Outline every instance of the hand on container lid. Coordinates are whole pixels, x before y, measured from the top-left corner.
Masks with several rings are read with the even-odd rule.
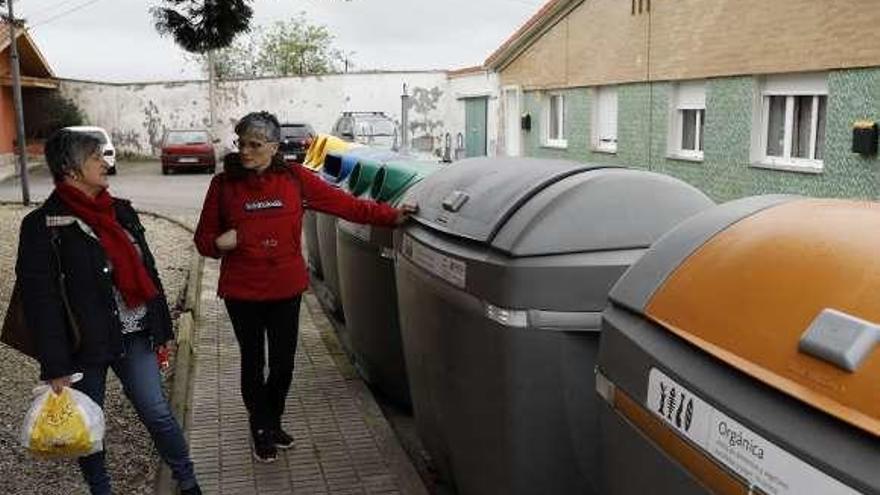
[[[398,215],[395,224],[400,225],[404,223],[410,216],[418,212],[418,206],[414,204],[410,204],[404,203],[397,209]]]

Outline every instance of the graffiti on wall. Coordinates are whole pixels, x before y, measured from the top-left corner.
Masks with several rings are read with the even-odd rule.
[[[429,89],[418,87],[414,87],[410,102],[410,108],[413,112],[409,125],[409,131],[413,135],[412,143],[413,147],[421,151],[433,151],[440,140],[440,130],[443,126],[443,121],[439,119],[431,119],[430,114],[436,110],[443,93],[437,86]]]

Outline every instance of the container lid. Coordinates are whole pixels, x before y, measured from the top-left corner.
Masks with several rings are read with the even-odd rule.
[[[377,173],[370,190],[370,198],[380,202],[395,203],[404,193],[407,189],[427,176],[432,174],[441,168],[440,163],[414,160],[398,159],[384,163]]]
[[[731,366],[814,407],[880,437],[880,350],[877,345],[880,324],[880,203],[822,199],[752,199],[719,207],[668,234],[621,279],[610,295],[613,301],[637,310],[666,329]],[[678,260],[659,282],[649,274],[665,264],[658,257]],[[654,288],[645,300],[637,296],[644,288],[633,290],[629,285],[644,286],[640,273]],[[692,242],[699,228],[713,233],[699,244]]]
[[[492,241],[494,247],[512,256],[529,256],[610,250],[645,249],[662,235],[684,220],[715,205],[704,193],[682,181],[668,176],[639,170],[606,168],[587,171],[566,177],[540,190],[509,217]]]
[[[323,167],[321,171],[322,178],[326,181],[334,184],[338,184],[346,180],[354,165],[351,161],[342,159],[346,155],[342,152],[333,152],[327,154],[325,158]]]
[[[401,202],[418,204],[418,212],[413,218],[425,226],[461,237],[487,243],[515,211],[533,196],[550,185],[568,176],[597,167],[569,161],[528,158],[481,157],[462,160],[444,167],[441,172],[432,175],[407,192]]]
[[[303,165],[313,170],[319,170],[323,167],[327,154],[335,154],[343,153],[353,148],[361,147],[361,145],[344,141],[337,137],[328,135],[319,135],[313,142],[306,154]]]
[[[355,196],[359,196],[367,192],[370,188],[377,172],[381,166],[380,162],[376,160],[367,158],[360,158],[354,167],[349,177],[347,184],[349,191]]]

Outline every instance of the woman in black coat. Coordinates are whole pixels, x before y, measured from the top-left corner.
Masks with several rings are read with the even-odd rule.
[[[22,222],[16,270],[22,291],[26,324],[35,333],[42,380],[47,381],[56,393],[69,385],[85,393],[103,407],[107,369],[112,368],[149,432],[162,458],[170,466],[183,494],[200,494],[184,437],[162,392],[159,364],[155,353],[173,341],[172,324],[164,292],[138,216],[128,201],[113,198],[108,194],[107,167],[99,140],[80,131],[60,130],[47,141],[45,149],[46,161],[55,181],[55,188],[43,205],[26,216]],[[93,495],[112,493],[103,451],[78,459],[81,469]],[[83,379],[71,384],[73,373],[83,373]]]

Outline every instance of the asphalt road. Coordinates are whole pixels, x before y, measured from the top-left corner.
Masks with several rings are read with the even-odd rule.
[[[114,196],[130,199],[136,208],[163,213],[177,217],[198,217],[211,176],[200,172],[186,172],[163,176],[159,161],[145,161],[140,162],[117,162],[118,175],[110,176],[110,191]],[[43,201],[53,189],[51,175],[45,165],[30,171],[29,180],[31,201]],[[6,180],[0,186],[0,200],[18,201],[22,198],[20,181],[17,177]]]

